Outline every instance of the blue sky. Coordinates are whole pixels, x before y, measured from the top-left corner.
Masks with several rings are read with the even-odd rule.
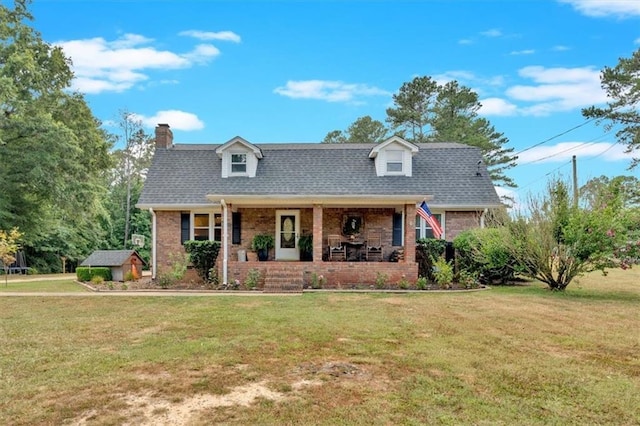
[[[280,142],[320,142],[330,130],[343,130],[356,119],[367,114],[383,122],[392,96],[403,83],[426,74],[441,82],[455,80],[479,93],[483,107],[480,113],[508,138],[517,153],[548,139],[552,139],[521,154],[518,167],[509,172],[519,186],[516,197],[541,190],[550,176],[571,176],[571,155],[577,155],[579,183],[601,175],[640,174],[640,170],[627,171],[630,156],[615,141],[615,136],[581,117],[581,108],[606,101],[598,80],[601,68],[616,65],[620,57],[628,57],[640,47],[640,0],[493,1],[249,1],[71,1],[37,0],[31,7],[35,27],[47,42],[61,45],[73,60],[75,75],[74,88],[84,93],[95,115],[108,126],[123,109],[136,113],[152,133],[155,123],[170,123],[176,143],[222,143],[237,135],[255,143]]]

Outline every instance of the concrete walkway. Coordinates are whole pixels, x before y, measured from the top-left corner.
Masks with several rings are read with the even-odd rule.
[[[93,291],[88,288],[86,292],[16,292],[0,291],[0,297],[101,297],[105,296],[128,297],[190,297],[233,296],[263,297],[276,296],[302,296],[302,292],[265,293],[261,291],[247,291],[231,290],[227,291],[213,290],[123,290]],[[350,289],[304,290],[308,293],[319,292],[346,293],[380,293],[395,294],[418,293],[424,294],[429,293],[463,293],[487,290],[491,288],[487,286],[483,288],[459,290],[394,290],[358,290]],[[9,283],[42,281],[75,280],[76,274],[57,274],[53,275],[28,276],[24,275],[10,275]],[[4,277],[0,275],[0,287],[4,287]],[[23,278],[10,278],[12,277],[25,277]]]
[[[93,291],[89,289],[84,292],[22,292],[0,291],[0,297],[101,297],[105,296],[144,297],[186,297],[229,296],[294,296],[302,294],[300,293],[264,293],[260,291],[213,291],[199,290],[195,291],[185,290],[171,291],[173,290],[125,290]],[[8,275],[8,283],[48,281],[75,280],[77,275],[72,273],[70,274],[57,274],[33,276],[25,275]],[[0,276],[0,287],[4,287],[4,276]]]
[[[37,275],[25,275],[17,274],[7,275],[8,283],[25,282],[49,281],[70,280],[76,280],[76,274],[72,273],[67,273],[65,274],[59,274]],[[0,284],[4,284],[5,280],[5,275],[0,275]]]
[[[303,293],[267,293],[252,291],[253,292],[233,291],[228,292],[216,291],[212,291],[208,292],[204,291],[160,291],[151,290],[147,291],[108,291],[94,292],[90,291],[82,292],[4,292],[0,291],[0,297],[104,297],[112,297],[116,296],[125,297],[196,297],[245,296],[249,297],[292,296],[299,296]]]

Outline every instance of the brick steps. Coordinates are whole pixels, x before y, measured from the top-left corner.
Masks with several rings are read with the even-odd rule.
[[[270,267],[265,271],[264,286],[263,291],[266,293],[301,293],[303,290],[304,281],[303,280],[303,272],[294,268],[286,268],[282,266],[275,267]]]

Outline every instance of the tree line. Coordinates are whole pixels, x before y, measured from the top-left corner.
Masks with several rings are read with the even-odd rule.
[[[93,115],[82,94],[69,91],[72,78],[71,62],[60,48],[49,44],[29,24],[33,19],[24,0],[17,0],[12,9],[0,3],[0,183],[0,230],[19,229],[21,247],[25,253],[28,264],[41,272],[59,272],[62,267],[62,256],[72,264],[85,257],[94,249],[131,247],[130,242],[123,239],[126,233],[133,232],[150,235],[147,214],[133,208],[142,184],[142,173],[150,158],[150,140],[130,113],[121,113],[121,123],[131,128],[121,135],[107,133]],[[124,137],[124,149],[113,150],[116,142]]]

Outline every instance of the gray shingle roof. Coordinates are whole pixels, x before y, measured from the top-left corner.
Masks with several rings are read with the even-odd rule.
[[[501,204],[484,165],[480,166],[480,176],[477,175],[478,161],[482,159],[480,150],[471,146],[455,143],[432,143],[419,145],[420,150],[413,158],[413,176],[376,176],[374,160],[367,157],[375,144],[255,144],[262,150],[264,157],[259,161],[255,178],[241,177],[221,178],[221,160],[214,151],[219,145],[186,144],[175,145],[172,149],[157,149],[138,205],[144,207],[178,205],[208,204],[206,194],[217,194],[226,196],[241,195],[277,195],[350,196],[419,195],[433,197],[429,204],[433,206],[491,206]]]
[[[96,250],[80,264],[83,266],[108,267],[122,266],[126,262],[134,252],[139,259],[142,260],[135,250]]]

